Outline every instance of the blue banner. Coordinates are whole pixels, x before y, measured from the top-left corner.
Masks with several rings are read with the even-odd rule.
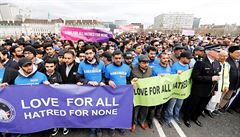
[[[131,128],[133,103],[133,88],[131,85],[123,86],[119,86],[115,89],[108,86],[98,87],[70,85],[48,86],[41,85],[39,86],[9,86],[0,90],[0,132],[11,133],[31,133],[45,130],[53,128],[121,128],[126,129]]]

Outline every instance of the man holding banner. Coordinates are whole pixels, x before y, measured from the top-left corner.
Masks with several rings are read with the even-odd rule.
[[[136,66],[132,69],[131,74],[132,82],[133,84],[137,82],[138,79],[147,78],[152,76],[152,70],[149,66],[149,62],[150,60],[147,55],[140,55],[138,58],[138,66]],[[131,132],[135,132],[136,130],[136,125],[139,123],[141,127],[141,128],[145,130],[147,127],[146,119],[147,117],[148,111],[148,107],[146,106],[136,106],[134,107],[133,116],[133,124],[131,130]]]
[[[131,70],[130,67],[122,62],[123,57],[122,56],[122,52],[120,50],[116,50],[118,51],[113,52],[113,63],[108,65],[106,68],[105,75],[106,80],[109,85],[114,88],[118,87],[116,86],[119,85],[126,85],[130,83],[129,81],[130,75]],[[115,135],[115,129],[110,129],[109,131],[109,135],[112,137]],[[121,135],[123,135],[125,134],[125,130],[123,129],[119,129]]]
[[[164,119],[169,127],[172,127],[171,120],[172,120],[174,116],[174,118],[179,125],[181,124],[179,120],[179,116],[180,110],[182,106],[183,102],[183,99],[179,99],[173,98],[167,103],[167,106],[164,115]],[[187,51],[185,51],[180,54],[180,57],[179,61],[175,62],[172,67],[171,70],[171,74],[180,74],[184,71],[185,71],[189,69],[189,64],[192,57],[191,53]]]
[[[103,77],[104,75],[105,68],[104,63],[97,58],[96,57],[96,51],[95,47],[91,45],[87,45],[85,48],[85,53],[86,57],[85,61],[83,61],[79,64],[78,71],[79,77],[79,81],[84,84],[88,84],[92,86],[99,86],[97,85],[103,86],[105,85]],[[92,129],[94,128],[90,129],[89,137],[95,137],[96,134],[99,137],[103,136],[102,135],[102,132],[100,128],[96,129],[97,128]]]
[[[169,61],[170,59],[167,53],[163,52],[158,56],[158,57],[160,61],[159,65],[153,67],[153,76],[160,76],[169,75],[171,72],[171,68],[169,64]],[[155,113],[156,117],[160,123],[161,115],[162,105],[163,107],[162,103],[161,105],[156,106]],[[151,119],[148,119],[152,121],[154,114],[154,113],[153,111],[151,115]]]
[[[23,57],[25,58],[21,58],[18,63],[19,63],[19,67],[20,67],[18,76],[16,78],[14,84],[17,85],[38,85],[43,84],[48,85],[50,84],[47,79],[46,75],[38,71],[37,72],[37,67],[34,65],[30,59]],[[12,134],[11,137],[16,137],[19,135],[15,134]],[[26,137],[30,135],[26,134],[25,135],[21,135],[22,137]]]

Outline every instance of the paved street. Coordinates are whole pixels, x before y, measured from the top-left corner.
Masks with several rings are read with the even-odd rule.
[[[240,114],[238,113],[229,114],[231,113],[226,113],[219,116],[215,116],[214,118],[211,118],[207,116],[205,118],[201,117],[199,120],[203,123],[203,127],[199,127],[195,124],[192,121],[191,126],[192,124],[191,128],[186,127],[183,123],[183,121],[182,120],[182,125],[178,126],[174,124],[174,127],[170,128],[166,125],[160,125],[155,119],[154,124],[154,128],[152,129],[142,130],[139,126],[136,133],[132,133],[128,131],[125,136],[126,137],[239,137],[240,135]],[[86,129],[71,129],[71,133],[70,133],[66,136],[61,135],[62,131],[61,131],[57,137],[87,137],[88,135],[88,130]],[[103,137],[108,137],[108,133],[105,129],[103,132]],[[116,137],[120,137],[121,136],[117,131]],[[41,135],[32,135],[35,137],[41,137]]]

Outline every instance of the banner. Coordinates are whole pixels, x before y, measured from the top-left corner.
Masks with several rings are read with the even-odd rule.
[[[195,31],[193,30],[182,30],[182,35],[189,36],[194,36],[195,35]]]
[[[61,28],[61,38],[64,40],[70,40],[77,41],[81,39],[87,42],[106,42],[110,39],[108,38],[112,38],[112,34],[99,29],[89,29],[74,27],[65,27],[65,26]]]
[[[191,75],[192,69],[187,71],[186,71],[181,74],[167,75],[141,79],[138,80],[135,85],[134,106],[139,106],[137,105],[144,106],[154,106],[162,104],[168,101],[169,99],[174,98],[183,99],[187,98],[190,94],[192,84],[191,83]]]
[[[38,86],[10,86],[0,90],[0,132],[9,133],[31,133],[45,130],[53,128],[121,128],[125,129],[131,127],[133,102],[133,89],[131,85],[123,86],[119,86],[115,89],[108,86],[98,87],[70,85],[48,86],[40,85]]]

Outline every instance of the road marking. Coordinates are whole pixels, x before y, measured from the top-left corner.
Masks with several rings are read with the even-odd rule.
[[[183,131],[176,122],[177,121],[173,120],[171,121],[174,127],[180,136],[181,137],[187,137]]]
[[[160,137],[166,137],[166,136],[161,126],[156,118],[154,118],[153,121],[156,127]]]

